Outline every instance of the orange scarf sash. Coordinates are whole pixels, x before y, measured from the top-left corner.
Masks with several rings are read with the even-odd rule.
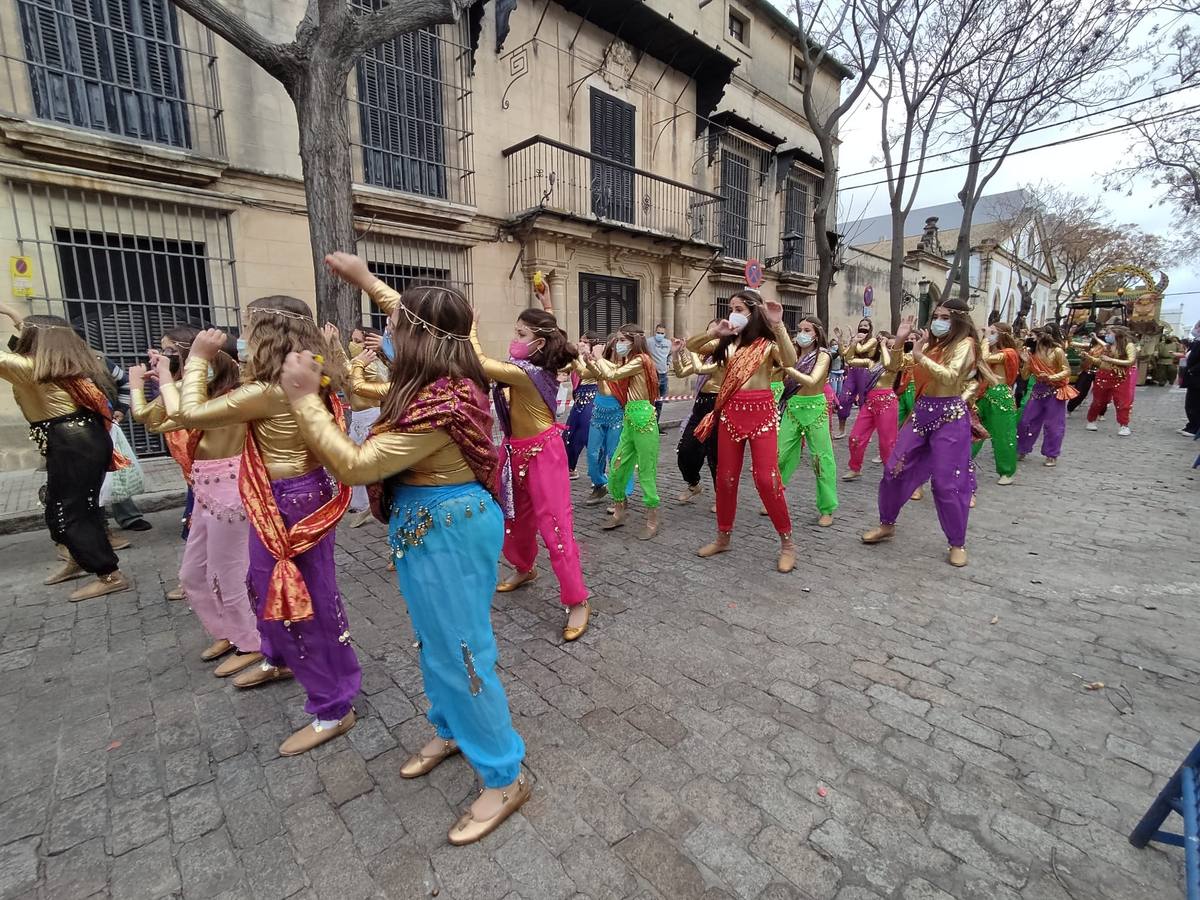
[[[203,435],[203,431],[198,430],[184,430],[168,432],[163,436],[169,453],[179,466],[187,484],[192,485],[192,470],[198,446]]]
[[[773,348],[774,343],[763,338],[759,338],[749,345],[738,349],[726,366],[726,375],[717,396],[713,410],[706,415],[695,428],[694,435],[701,441],[707,440],[712,433],[719,416],[724,406],[734,395],[740,391],[759,369]]]
[[[264,621],[304,621],[313,618],[312,598],[294,559],[316,546],[338,523],[348,508],[351,498],[351,488],[345,485],[339,485],[338,493],[322,506],[289,528],[285,524],[273,494],[270,477],[261,455],[252,426],[247,428],[239,482],[239,491],[250,521],[263,544],[275,561],[270,579],[267,600],[260,617]],[[343,406],[336,397],[331,397],[332,412],[343,432],[346,426]]]
[[[1030,368],[1036,379],[1055,387],[1056,383],[1051,378],[1057,371],[1036,354],[1033,354],[1030,359]],[[1056,397],[1060,400],[1068,401],[1078,396],[1078,391],[1066,380],[1057,383]]]
[[[113,425],[112,408],[107,396],[95,384],[90,378],[77,377],[63,380],[57,383],[70,397],[77,407],[91,411],[103,420],[107,431],[111,432]],[[114,448],[108,471],[116,471],[131,466],[131,461]]]
[[[657,369],[651,357],[647,354],[640,354],[649,402],[653,403],[658,400],[658,384]],[[610,387],[613,395],[623,408],[627,405],[631,379],[610,382]]]

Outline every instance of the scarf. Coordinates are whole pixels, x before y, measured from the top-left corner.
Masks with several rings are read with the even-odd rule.
[[[652,358],[647,354],[641,354],[640,358],[643,369],[642,373],[646,383],[649,400],[652,404],[658,400],[658,387],[657,368]],[[623,408],[627,405],[631,378],[619,381],[613,381],[609,384],[613,394]]]
[[[444,429],[457,445],[476,479],[498,499],[498,456],[491,442],[492,422],[486,397],[476,384],[468,379],[453,379],[442,377],[419,391],[398,422],[390,423],[376,423],[371,429],[371,436],[390,432],[423,433]],[[390,496],[385,483],[379,482],[367,486],[372,512],[376,519],[386,524],[390,518]]]
[[[203,430],[196,429],[192,430],[182,430],[169,432],[163,435],[170,456],[177,462],[188,485],[192,485],[192,470],[197,449],[203,434]]]
[[[558,382],[556,374],[527,361],[509,359],[509,364],[516,366],[526,373],[549,410],[553,419],[557,408]],[[511,416],[511,408],[508,397],[504,392],[504,384],[497,383],[493,388],[492,399],[495,406],[497,419],[505,436],[510,438],[512,433]]]
[[[239,481],[239,492],[250,521],[263,544],[275,561],[270,578],[268,593],[260,618],[265,621],[304,621],[313,618],[312,598],[294,559],[313,548],[335,528],[349,506],[352,491],[348,486],[339,485],[338,493],[322,506],[289,528],[284,521],[273,494],[271,481],[251,423],[247,428]],[[344,408],[336,397],[330,396],[329,401],[335,419],[342,430],[346,428]]]
[[[93,412],[103,420],[107,432],[111,432],[113,425],[112,407],[106,395],[95,384],[91,379],[83,377],[73,377],[56,383],[68,394],[77,407]],[[131,461],[114,448],[107,471],[114,472],[132,465]]]
[[[705,441],[712,433],[718,417],[724,406],[734,395],[740,391],[759,369],[775,345],[765,338],[759,338],[749,345],[738,349],[726,366],[726,376],[717,395],[713,411],[709,412],[694,429],[695,436],[701,441]]]
[[[794,368],[802,374],[811,375],[820,353],[820,348],[810,351],[800,358]],[[800,389],[800,383],[787,376],[784,381],[785,386],[780,398],[779,407],[782,413],[791,397],[796,395]]]
[[[1037,380],[1055,386],[1055,382],[1050,378],[1057,373],[1051,366],[1035,353],[1030,357],[1030,369]],[[1066,379],[1057,384],[1056,395],[1057,399],[1068,401],[1078,396],[1078,392]]]

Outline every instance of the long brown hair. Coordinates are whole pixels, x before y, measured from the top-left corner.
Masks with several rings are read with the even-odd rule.
[[[800,348],[797,343],[797,349],[802,357],[805,353],[812,350],[824,350],[828,353],[828,339],[824,324],[818,317],[810,315],[802,317],[800,321],[808,323],[813,326],[816,332],[816,339],[814,345],[807,348]]]
[[[382,402],[379,420],[382,426],[395,425],[402,420],[419,391],[442,377],[471,380],[486,394],[488,381],[469,338],[475,314],[468,300],[455,289],[441,286],[410,287],[400,298],[402,308],[394,325],[392,336],[396,353],[390,369],[390,390]]]
[[[713,352],[713,358],[721,362],[727,362],[729,357],[729,348],[734,345],[738,347],[747,346],[760,338],[774,341],[774,334],[763,313],[763,297],[756,291],[745,289],[730,296],[730,304],[735,298],[740,300],[750,309],[749,321],[743,329],[736,334],[721,338]]]
[[[578,352],[570,343],[566,333],[559,328],[556,318],[552,314],[540,309],[531,308],[525,310],[518,316],[518,320],[528,326],[538,338],[543,339],[543,346],[530,356],[529,362],[552,372],[559,372],[578,357]]]
[[[1127,352],[1128,346],[1131,339],[1131,332],[1126,327],[1119,325],[1108,326],[1108,331],[1112,333],[1116,336],[1116,340],[1114,344],[1118,357],[1124,358]]]
[[[31,315],[24,319],[21,333],[14,349],[15,353],[33,359],[33,378],[40,383],[53,383],[76,378],[87,378],[108,395],[115,396],[115,384],[97,354],[78,335],[67,320],[53,315]]]
[[[644,330],[640,325],[633,323],[628,323],[621,326],[618,330],[618,336],[623,335],[630,341],[630,352],[626,355],[627,360],[640,355],[649,355],[649,351]]]
[[[929,332],[929,337],[924,352],[928,354],[928,350],[947,348],[965,339],[970,339],[975,332],[970,316],[969,308],[961,300],[951,299],[940,303],[934,308],[945,308],[951,312],[951,326],[946,335],[939,337]]]
[[[290,352],[304,350],[329,356],[332,351],[317,326],[311,308],[298,298],[282,295],[274,295],[253,300],[247,307],[248,321],[246,335],[248,360],[245,369],[246,380],[278,384],[283,364]],[[327,366],[324,372],[331,380],[325,393],[335,391],[339,388],[342,373],[332,366]]]
[[[1012,327],[1007,323],[1001,321],[997,321],[990,326],[995,330],[998,336],[996,343],[997,347],[1019,351],[1020,349],[1015,337]]]

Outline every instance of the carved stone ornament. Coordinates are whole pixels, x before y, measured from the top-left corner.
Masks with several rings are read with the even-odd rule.
[[[633,54],[629,44],[619,40],[614,40],[607,51],[604,64],[600,72],[601,76],[609,89],[618,90],[625,87],[632,72],[633,62]]]

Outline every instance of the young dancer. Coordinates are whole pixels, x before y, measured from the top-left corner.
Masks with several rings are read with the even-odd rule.
[[[729,318],[712,325],[707,333],[688,339],[688,350],[711,354],[725,374],[712,412],[705,416],[693,433],[703,442],[716,430],[718,436],[717,533],[715,540],[699,549],[698,555],[706,559],[729,550],[735,518],[738,486],[744,461],[746,444],[750,444],[753,480],[781,541],[777,569],[787,574],[795,567],[795,548],[792,538],[791,523],[778,466],[777,445],[779,414],[769,387],[773,370],[794,366],[797,360],[795,347],[783,323],[783,306],[775,301],[765,301],[756,291],[744,290],[730,297]]]
[[[683,340],[674,341],[674,374],[681,379],[695,376],[698,380],[693,407],[689,418],[682,432],[677,449],[677,464],[686,486],[676,501],[683,504],[692,502],[701,492],[701,469],[706,462],[715,490],[717,465],[717,437],[715,430],[704,442],[695,437],[695,430],[700,421],[713,410],[725,370],[708,358],[703,359],[685,347]],[[708,327],[712,327],[717,320],[711,320]]]
[[[593,486],[592,492],[585,500],[585,506],[595,506],[607,502],[612,457],[616,450],[623,429],[624,411],[609,382],[599,381],[588,433],[587,449],[588,463],[588,474]],[[605,343],[598,342],[592,345],[591,359],[601,357],[610,361],[614,360],[617,335],[613,333]],[[633,491],[633,480],[631,476],[626,496]],[[580,363],[581,371],[588,372],[586,360]]]
[[[611,462],[608,487],[615,504],[613,517],[601,527],[606,531],[624,526],[627,513],[627,486],[636,467],[646,509],[646,523],[638,539],[649,540],[656,535],[659,527],[657,481],[657,464],[660,436],[654,404],[658,397],[658,378],[655,361],[649,352],[643,329],[634,323],[621,326],[614,346],[616,363],[601,357],[588,360],[589,371],[597,380],[608,383],[624,411],[622,432]]]
[[[497,561],[504,538],[504,518],[496,498],[499,462],[491,440],[492,423],[486,393],[488,382],[472,345],[472,308],[459,292],[443,287],[413,287],[397,298],[384,287],[375,290],[389,307],[397,353],[389,388],[371,436],[359,447],[342,433],[320,399],[321,366],[310,353],[292,354],[285,364],[282,382],[307,445],[341,482],[377,485],[380,513],[388,519],[391,555],[396,564],[397,578],[416,636],[433,737],[399,768],[402,778],[422,777],[459,751],[480,776],[485,789],[448,833],[450,844],[465,846],[491,833],[529,798],[532,786],[520,770],[526,747],[513,727],[504,687],[496,673],[497,647],[490,619]],[[342,273],[348,261],[339,256],[330,266]]]
[[[830,358],[823,326],[819,319],[809,316],[798,322],[796,336],[799,358],[794,367],[785,367],[783,371],[788,379],[784,393],[778,437],[778,465],[783,484],[787,485],[799,462],[802,445],[807,445],[811,458],[816,484],[816,503],[819,515],[818,526],[827,527],[833,525],[833,512],[837,510],[836,472],[825,388],[829,371]]]
[[[1036,379],[1020,418],[1017,449],[1020,459],[1024,459],[1033,449],[1040,434],[1044,433],[1042,441],[1042,453],[1045,458],[1044,466],[1056,467],[1066,429],[1067,403],[1076,393],[1069,383],[1070,367],[1061,344],[1046,330],[1038,336],[1035,352],[1023,354],[1022,376]]]
[[[336,484],[307,446],[279,382],[286,354],[297,348],[336,355],[317,327],[309,307],[301,300],[283,295],[257,299],[248,305],[246,384],[219,397],[209,399],[207,370],[226,340],[221,332],[212,328],[197,335],[185,364],[177,423],[200,431],[241,424],[247,425],[239,476],[239,492],[250,522],[248,588],[257,617],[263,661],[235,676],[234,685],[244,688],[295,676],[307,694],[305,709],[314,719],[283,742],[278,751],[285,756],[298,755],[349,731],[357,721],[352,703],[361,685],[361,673],[337,583],[334,558],[336,526],[350,504],[350,488]],[[324,399],[342,416],[341,406],[332,393],[336,380],[325,391]]]
[[[895,378],[902,368],[905,356],[902,350],[893,355],[888,345],[889,336],[881,331],[873,353],[868,357],[857,357],[849,364],[853,367],[867,369],[865,400],[856,419],[849,438],[849,472],[843,477],[843,481],[852,481],[861,477],[865,455],[873,433],[877,431],[880,458],[885,461],[890,457],[898,432],[898,401],[894,386]]]
[[[934,501],[941,526],[949,544],[949,563],[959,567],[967,565],[965,542],[972,490],[970,417],[962,396],[974,378],[977,361],[973,329],[967,304],[952,298],[934,309],[929,338],[922,336],[914,340],[913,351],[916,397],[913,412],[901,428],[893,451],[886,464],[879,490],[879,526],[861,535],[864,543],[875,544],[892,538],[901,508],[924,482],[932,479]],[[915,326],[911,317],[900,326],[895,341],[905,341]]]
[[[1137,385],[1137,346],[1127,328],[1117,325],[1107,326],[1103,340],[1107,347],[1086,355],[1096,368],[1092,394],[1092,401],[1087,413],[1087,431],[1098,431],[1097,420],[1106,413],[1110,401],[1115,405],[1119,436],[1130,436],[1131,413]]]
[[[1022,367],[1018,346],[1010,325],[1002,322],[997,322],[987,327],[984,340],[979,349],[979,368],[993,374],[996,382],[987,386],[983,394],[976,399],[975,406],[981,424],[988,433],[992,446],[999,485],[1011,485],[1017,469],[1017,425],[1019,417],[1011,386],[1017,381]],[[973,442],[972,459],[976,457],[983,445],[983,440]]]
[[[571,376],[573,387],[573,404],[566,423],[566,430],[563,436],[566,445],[567,459],[571,481],[579,478],[576,469],[580,457],[586,454],[594,405],[597,393],[597,382],[585,370],[584,360],[590,358],[592,346],[597,342],[595,336],[589,332],[582,336],[577,346],[581,359],[576,360],[572,368]]]
[[[865,317],[859,321],[856,335],[844,350],[844,359],[847,370],[839,397],[838,417],[839,429],[836,435],[838,439],[845,437],[846,424],[852,408],[857,405],[861,407],[865,402],[869,377],[867,369],[854,364],[857,359],[870,360],[876,353],[879,341],[873,336],[873,324],[871,319]]]
[[[10,382],[14,399],[30,427],[30,435],[46,459],[45,522],[54,542],[65,546],[70,555],[63,568],[43,582],[52,586],[92,574],[96,578],[68,595],[70,601],[77,602],[128,590],[132,585],[121,572],[106,530],[103,508],[99,504],[99,494],[106,472],[128,465],[124,457],[115,451],[109,432],[113,426],[111,399],[106,390],[113,390],[110,378],[93,351],[79,338],[65,318],[37,315],[24,317],[1,305],[0,312],[11,319],[20,331],[12,352],[0,351],[0,379]]]
[[[175,380],[186,360],[197,331],[186,326],[168,331],[175,354],[152,354],[161,393],[152,403],[147,403],[144,389],[147,367],[137,365],[129,370],[134,419],[163,436],[194,491],[193,515],[178,577],[184,596],[214,642],[201,653],[201,660],[211,661],[235,652],[214,670],[215,677],[230,677],[262,661],[261,640],[248,596],[246,576],[249,565],[249,525],[239,491],[240,463],[245,441],[245,424],[190,431],[182,429],[173,417],[179,412],[180,396]],[[236,362],[223,351],[214,356],[206,396],[220,397],[240,386],[240,373]]]

